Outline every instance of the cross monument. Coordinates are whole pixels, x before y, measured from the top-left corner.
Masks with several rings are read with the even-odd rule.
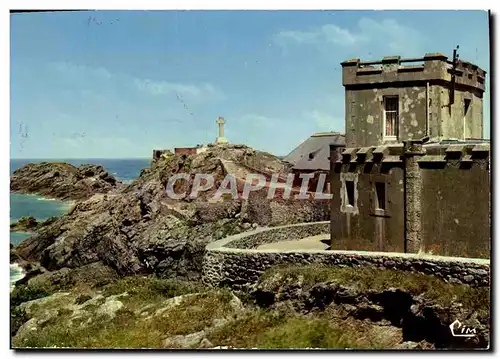
[[[218,136],[215,141],[215,143],[227,143],[228,141],[224,136],[224,127],[225,121],[223,117],[217,117],[219,118],[215,121],[218,125]]]

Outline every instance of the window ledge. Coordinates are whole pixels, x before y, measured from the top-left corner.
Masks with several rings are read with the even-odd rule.
[[[386,210],[378,209],[376,209],[371,212],[371,216],[378,217],[380,217],[389,218],[390,216]]]
[[[374,215],[379,216],[384,216],[387,214],[384,212],[387,212],[383,209],[375,209],[374,211]]]

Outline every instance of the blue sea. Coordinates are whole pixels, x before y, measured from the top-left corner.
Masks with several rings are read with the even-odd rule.
[[[149,167],[150,159],[145,158],[143,159],[11,159],[10,164],[10,173],[12,174],[15,170],[24,166],[30,163],[51,162],[65,162],[77,166],[84,164],[92,164],[101,165],[118,180],[129,183],[139,176],[141,169]],[[33,195],[10,193],[10,222],[15,221],[24,216],[31,216],[42,221],[52,216],[59,216],[65,213],[71,205],[71,203],[51,199],[47,199],[37,195]],[[22,272],[20,268],[15,265],[11,265],[10,270],[11,289],[13,282],[22,278]],[[10,233],[10,243],[17,245],[30,236],[26,233]]]

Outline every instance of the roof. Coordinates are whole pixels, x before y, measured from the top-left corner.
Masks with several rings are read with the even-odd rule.
[[[292,164],[294,169],[305,170],[330,170],[330,162],[329,158],[330,154],[330,145],[345,146],[345,135],[335,132],[323,132],[314,134],[303,142],[286,156],[283,160]]]

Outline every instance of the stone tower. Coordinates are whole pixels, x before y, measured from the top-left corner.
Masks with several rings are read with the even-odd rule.
[[[343,62],[343,85],[345,89],[345,126],[347,147],[364,147],[395,143],[429,136],[431,141],[438,141],[446,139],[455,139],[462,140],[483,138],[483,99],[486,72],[472,63],[459,61],[455,69],[455,81],[452,77],[453,63],[444,54],[426,54],[423,58],[402,59],[398,56],[392,57],[384,57],[381,61],[365,62],[355,59]]]

